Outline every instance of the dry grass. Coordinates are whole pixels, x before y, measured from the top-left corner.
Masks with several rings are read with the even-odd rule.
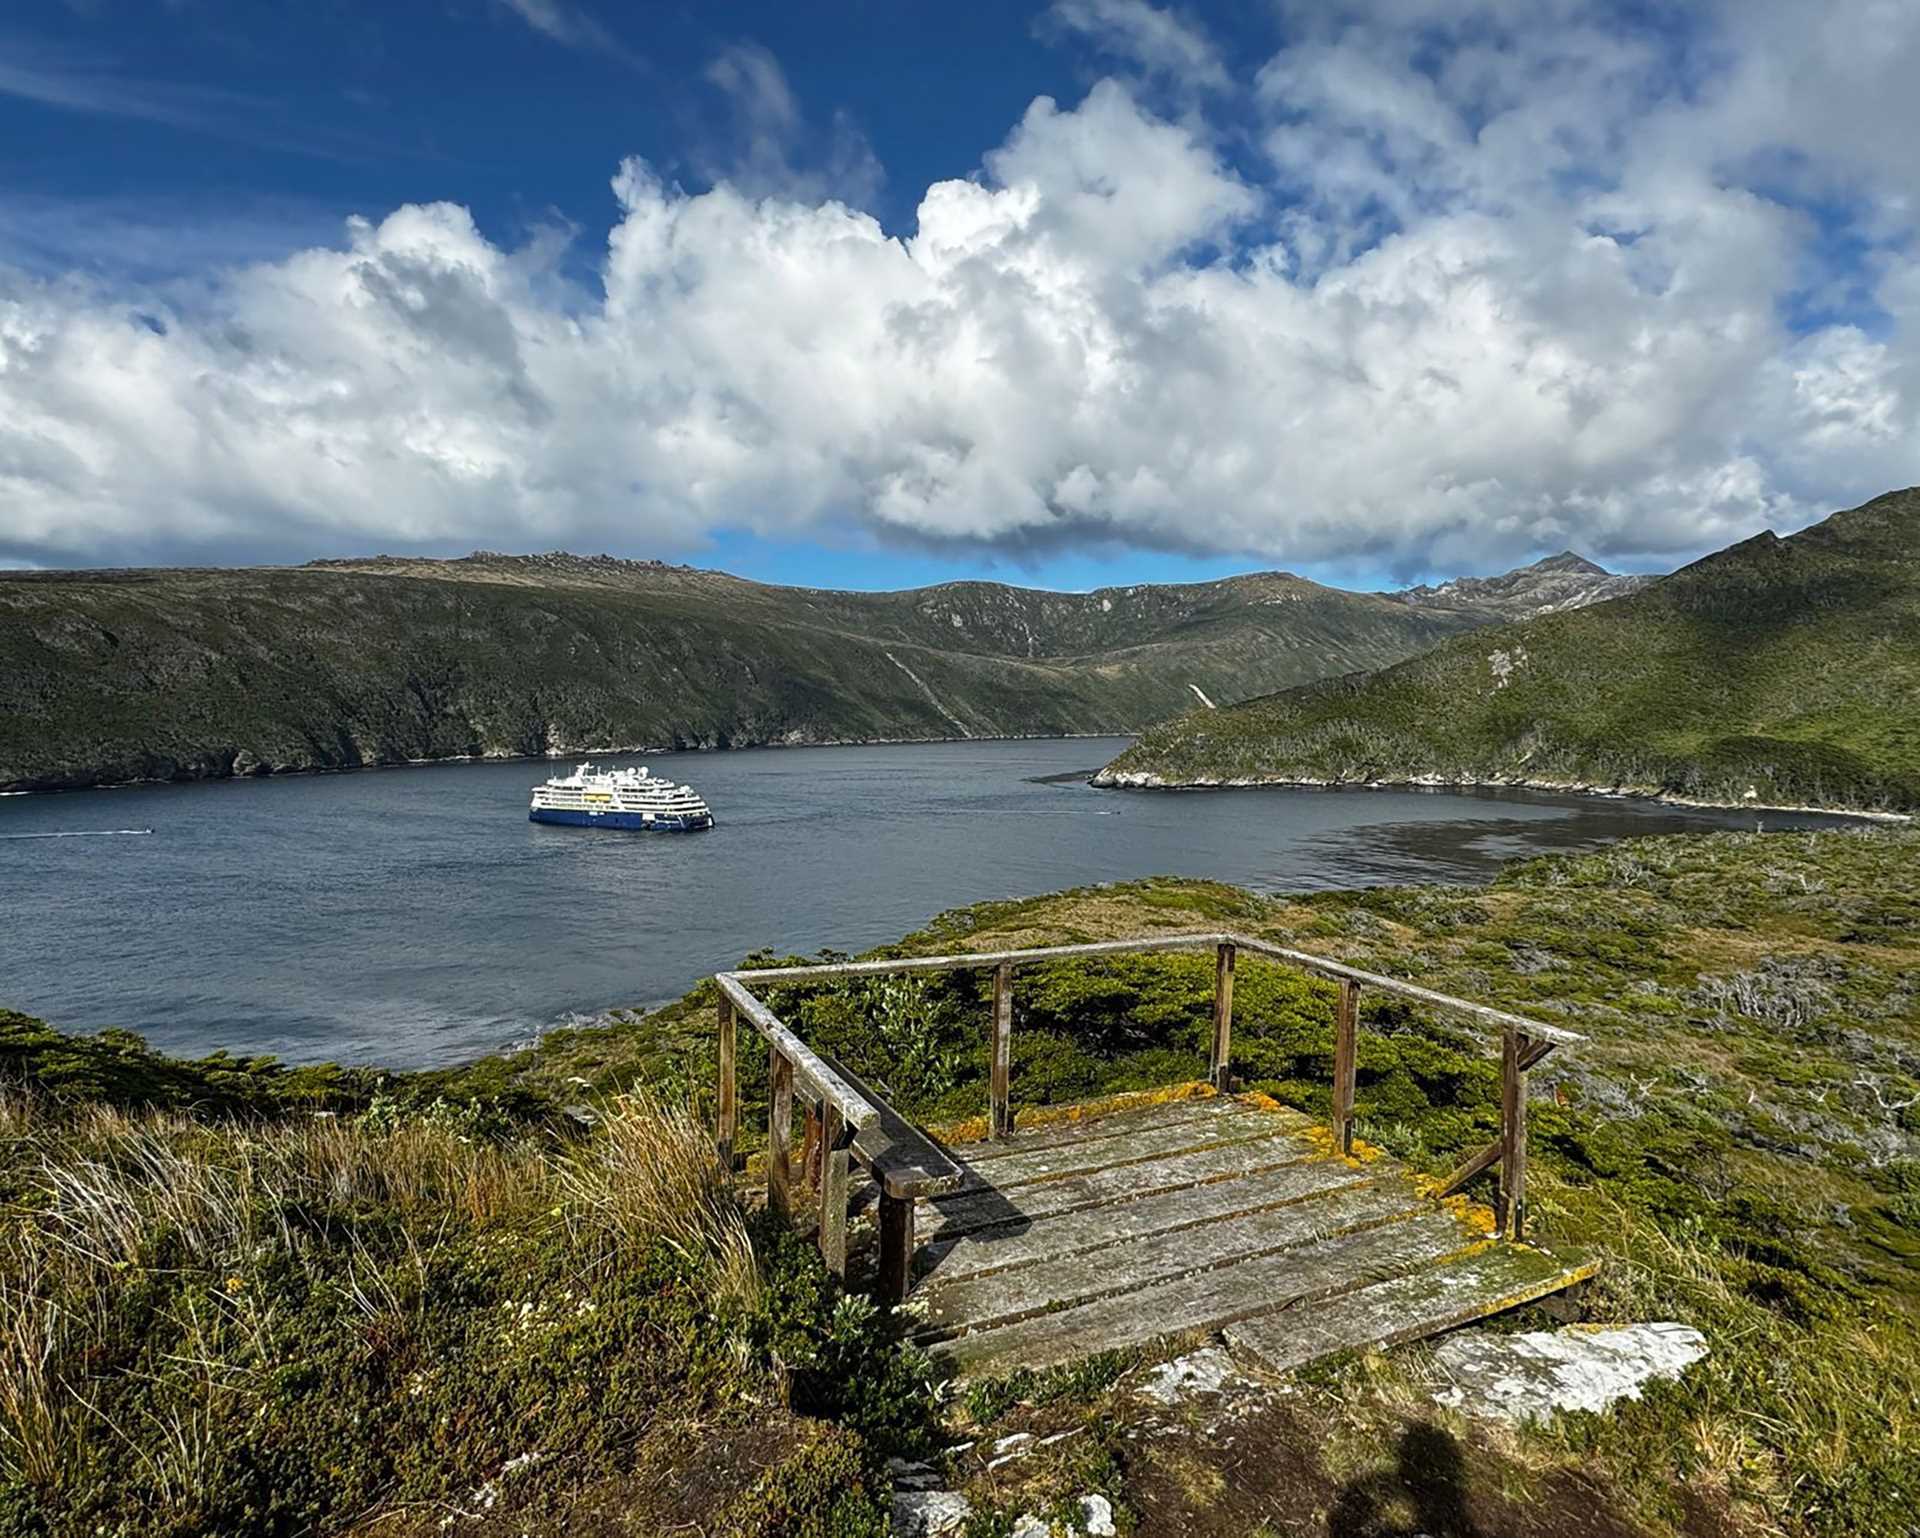
[[[558,1167],[558,1184],[565,1195],[564,1212],[577,1237],[596,1233],[609,1251],[649,1236],[665,1240],[678,1254],[708,1270],[719,1298],[743,1305],[751,1304],[759,1289],[758,1270],[742,1210],[716,1159],[710,1131],[686,1104],[665,1103],[648,1096],[629,1096],[618,1103],[600,1131],[581,1152]]]
[[[104,1453],[134,1465],[153,1509],[188,1514],[202,1506],[219,1464],[218,1437],[265,1394],[286,1353],[273,1344],[290,1259],[313,1287],[336,1288],[363,1320],[368,1339],[417,1338],[429,1255],[441,1241],[505,1222],[551,1234],[577,1253],[581,1272],[615,1262],[623,1248],[662,1239],[707,1278],[710,1298],[751,1304],[760,1282],[743,1214],[719,1171],[708,1131],[683,1107],[639,1099],[615,1105],[592,1136],[571,1147],[529,1139],[504,1145],[469,1139],[428,1119],[387,1128],[324,1116],[273,1122],[207,1122],[172,1113],[129,1114],[101,1107],[54,1108],[18,1093],[0,1093],[0,1136],[12,1209],[0,1222],[0,1480],[22,1483],[59,1506],[96,1475]],[[119,1397],[91,1365],[116,1354],[111,1297],[144,1278],[164,1280],[167,1348],[142,1356],[143,1393]],[[355,1224],[372,1216],[384,1250],[369,1253]]]

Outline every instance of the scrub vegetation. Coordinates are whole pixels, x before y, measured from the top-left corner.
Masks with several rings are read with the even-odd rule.
[[[450,758],[627,749],[1125,732],[1175,713],[1193,701],[1190,685],[1224,701],[1401,658],[1498,615],[1482,602],[1411,605],[1267,572],[1195,585],[1145,585],[1073,595],[970,582],[892,594],[771,587],[713,572],[607,558],[475,556],[463,560],[334,562],[296,569],[0,573],[0,790],[64,788],[141,779],[193,779]]]
[[[981,1535],[1098,1491],[1138,1533],[1905,1535],[1920,1495],[1920,832],[1874,829],[1663,837],[1514,865],[1487,888],[1387,888],[1269,900],[1209,882],[1162,880],[979,905],[943,915],[893,950],[940,952],[1230,926],[1571,1026],[1592,1038],[1535,1070],[1531,1113],[1535,1226],[1545,1235],[1600,1249],[1607,1264],[1584,1305],[1594,1320],[1678,1319],[1705,1332],[1712,1354],[1641,1400],[1523,1433],[1485,1428],[1432,1405],[1430,1356],[1419,1347],[1319,1363],[1223,1435],[1134,1396],[1143,1354],[940,1393],[931,1366],[860,1299],[837,1298],[806,1243],[776,1232],[713,1173],[705,1119],[711,1072],[711,986],[661,1011],[549,1036],[527,1051],[421,1075],[158,1058],[124,1033],[72,1039],[19,1016],[0,1017],[6,1204],[0,1239],[0,1532],[702,1533],[882,1533],[889,1457],[930,1458],[975,1500]],[[1173,955],[1032,969],[1017,976],[1014,1088],[1026,1109],[1195,1078],[1204,1059],[1212,974],[1208,958]],[[775,1008],[933,1124],[977,1116],[985,1104],[986,982],[962,976],[778,987]],[[1383,997],[1364,998],[1357,1101],[1363,1138],[1436,1174],[1491,1135],[1498,1115],[1492,1045],[1472,1029]],[[1243,957],[1236,986],[1236,1072],[1281,1101],[1324,1111],[1331,1063],[1331,993],[1301,975]],[[1018,1431],[1064,1437],[995,1470],[973,1449]],[[761,1086],[745,1074],[749,1128]]]
[[[1629,597],[1450,639],[1424,655],[1375,672],[1306,685],[1215,712],[1194,712],[1152,730],[1103,772],[1108,782],[1171,785],[1202,782],[1501,783],[1586,787],[1732,803],[1908,811],[1920,801],[1920,489],[1890,493],[1783,540],[1767,534],[1709,557]]]

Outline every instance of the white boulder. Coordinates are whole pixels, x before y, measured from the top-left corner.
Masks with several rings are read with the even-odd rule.
[[[1646,1382],[1675,1378],[1708,1353],[1702,1334],[1678,1323],[1664,1322],[1610,1327],[1575,1325],[1552,1331],[1505,1335],[1474,1331],[1449,1337],[1436,1349],[1436,1366],[1449,1383],[1434,1395],[1439,1403],[1477,1416],[1519,1424],[1541,1421],[1563,1411],[1600,1411],[1623,1398],[1637,1399]]]

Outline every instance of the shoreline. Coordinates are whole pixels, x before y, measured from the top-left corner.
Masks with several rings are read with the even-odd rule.
[[[1114,771],[1102,768],[1088,783],[1098,789],[1165,791],[1268,788],[1465,790],[1474,789],[1521,790],[1611,800],[1629,800],[1702,810],[1768,812],[1827,816],[1903,825],[1914,823],[1916,814],[1804,804],[1782,804],[1753,801],[1725,801],[1680,796],[1657,790],[1602,786],[1581,782],[1518,778],[1449,777],[1433,774],[1360,780],[1340,780],[1284,775],[1224,778],[1198,777],[1171,782],[1150,771]]]
[[[461,764],[522,762],[539,763],[581,758],[801,750],[817,748],[937,745],[992,742],[1095,740],[1135,737],[1137,729],[1112,731],[854,738],[809,740],[772,740],[728,745],[639,745],[554,748],[542,753],[490,752],[376,760],[364,763],[251,769],[245,771],[131,779],[0,790],[0,799],[163,786],[177,786],[355,773]]]

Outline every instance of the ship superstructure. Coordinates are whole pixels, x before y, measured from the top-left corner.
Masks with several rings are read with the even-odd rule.
[[[582,763],[571,775],[551,778],[533,789],[529,817],[530,821],[624,830],[680,832],[711,828],[715,821],[705,801],[691,787],[653,776],[647,768],[598,770],[590,763]]]

